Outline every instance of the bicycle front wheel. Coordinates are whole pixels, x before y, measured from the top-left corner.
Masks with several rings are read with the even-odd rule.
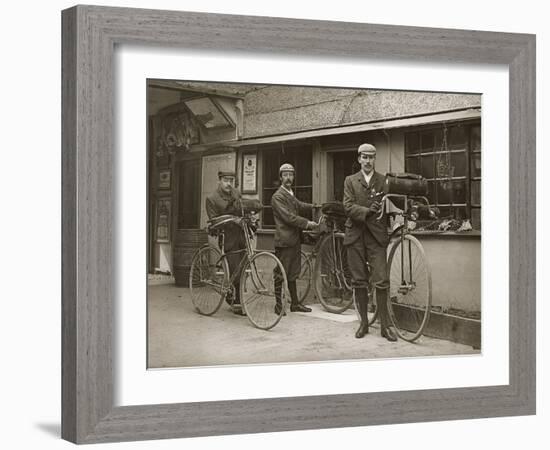
[[[353,302],[353,291],[351,285],[351,277],[347,261],[346,247],[343,244],[343,236],[328,234],[321,243],[316,258],[314,270],[313,283],[316,294],[323,307],[328,311],[334,313],[341,313],[349,308]]]
[[[419,241],[413,235],[405,235],[403,239],[395,242],[390,251],[388,265],[390,284],[388,303],[388,308],[390,319],[399,337],[411,343],[421,336],[429,320],[432,298],[432,290],[431,271],[424,251]]]
[[[286,274],[280,260],[274,255],[268,252],[259,252],[245,263],[241,275],[240,285],[242,305],[247,316],[251,323],[258,328],[268,330],[277,325],[284,313],[286,301],[287,283]],[[280,307],[276,308],[278,299]]]
[[[220,251],[213,247],[208,246],[200,249],[194,255],[192,260],[189,278],[190,295],[194,306],[197,312],[203,315],[213,315],[220,307],[229,284],[229,270],[227,260],[221,256]]]
[[[311,260],[309,256],[303,251],[301,251],[301,268],[299,277],[296,281],[298,300],[299,304],[303,304],[311,289],[312,273],[313,272]]]

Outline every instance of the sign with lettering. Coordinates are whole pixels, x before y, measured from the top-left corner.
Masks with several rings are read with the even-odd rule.
[[[247,194],[253,194],[257,193],[257,153],[248,153],[243,155],[242,160],[242,193]]]

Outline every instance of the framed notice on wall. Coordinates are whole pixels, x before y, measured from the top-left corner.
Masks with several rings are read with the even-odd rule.
[[[257,194],[257,153],[245,153],[242,157],[242,193],[247,194]]]

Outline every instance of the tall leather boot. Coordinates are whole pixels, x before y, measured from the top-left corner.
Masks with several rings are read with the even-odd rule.
[[[232,309],[233,313],[238,315],[245,316],[246,314],[241,304],[240,297],[240,288],[239,284],[235,285],[234,286],[234,293],[235,297],[234,301],[232,305]]]
[[[367,334],[369,329],[368,320],[368,292],[366,288],[355,288],[356,304],[357,309],[361,320],[360,325],[356,332],[355,337],[358,338],[363,338]]]
[[[288,281],[288,285],[290,293],[291,299],[291,306],[290,308],[291,312],[310,312],[313,310],[310,308],[300,304],[298,299],[296,281]]]
[[[381,336],[385,338],[389,341],[393,342],[397,341],[397,336],[394,330],[390,325],[388,314],[387,304],[388,296],[388,290],[386,289],[376,288],[376,297],[380,320],[380,324]]]

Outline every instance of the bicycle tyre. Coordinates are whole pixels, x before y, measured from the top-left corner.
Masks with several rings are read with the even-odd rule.
[[[250,322],[256,327],[263,330],[269,330],[278,324],[285,311],[288,286],[286,275],[283,265],[277,257],[271,253],[267,252],[261,252],[256,254],[244,264],[240,281],[241,303]],[[275,275],[274,270],[277,268],[282,278],[281,301],[282,306],[278,315],[275,311],[276,302],[275,291]]]
[[[189,284],[191,299],[195,309],[199,314],[209,316],[215,314],[222,304],[227,289],[229,284],[229,270],[226,258],[222,258],[221,252],[217,248],[209,246],[204,246],[197,251],[192,259],[191,267],[189,275]]]
[[[347,310],[353,303],[353,292],[351,284],[351,279],[347,263],[346,249],[343,244],[343,235],[334,235],[334,242],[331,234],[327,234],[323,239],[320,245],[316,258],[313,275],[313,283],[316,295],[324,309],[329,312],[338,314]]]
[[[431,271],[426,255],[420,242],[414,236],[407,234],[402,240],[398,240],[392,245],[388,260],[388,269],[390,284],[388,303],[388,311],[390,319],[399,337],[412,343],[421,336],[429,321],[432,299],[432,288]]]
[[[312,279],[312,275],[313,269],[310,256],[302,250],[301,253],[301,267],[300,274],[297,280],[297,288],[298,300],[299,304],[303,304],[311,289]]]

